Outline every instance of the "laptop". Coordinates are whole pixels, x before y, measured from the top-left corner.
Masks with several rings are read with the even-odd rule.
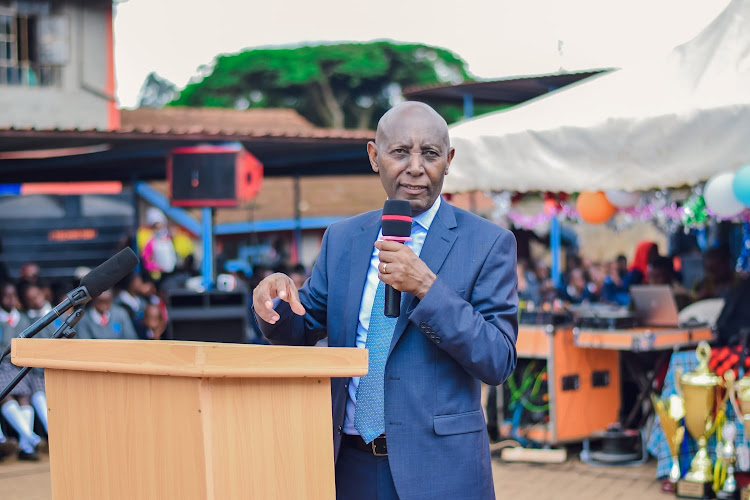
[[[632,304],[636,313],[644,326],[667,327],[694,327],[706,325],[705,323],[694,320],[687,322],[680,322],[678,312],[672,289],[669,285],[632,285],[629,290]]]

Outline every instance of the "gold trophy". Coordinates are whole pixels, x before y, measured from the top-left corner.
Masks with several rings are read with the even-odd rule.
[[[746,436],[750,436],[750,373],[748,373],[735,384],[735,390],[739,404],[739,410],[738,417],[741,416]],[[741,496],[742,500],[746,500],[750,499],[750,486],[745,486],[741,491]]]
[[[665,399],[661,399],[652,394],[651,396],[653,405],[656,412],[659,417],[661,427],[665,435],[670,453],[672,462],[668,478],[673,487],[673,491],[681,477],[681,472],[679,462],[679,450],[684,437],[685,428],[681,425],[681,421],[685,413],[682,399],[677,395],[672,395]]]
[[[696,354],[699,364],[695,371],[681,375],[675,379],[676,386],[685,403],[685,425],[689,433],[697,442],[698,450],[692,460],[689,472],[677,483],[677,496],[682,498],[703,499],[715,498],[713,487],[713,464],[706,448],[707,441],[712,431],[714,420],[716,416],[715,410],[723,407],[730,392],[726,391],[725,399],[716,407],[717,389],[722,383],[722,379],[709,371],[708,365],[710,354],[710,347],[706,342],[702,342],[697,346]]]
[[[717,444],[716,449],[717,462],[722,465],[725,476],[716,493],[718,500],[735,500],[739,499],[739,492],[734,474],[736,459],[735,445],[736,429],[734,421],[725,420],[722,426],[721,439]],[[724,372],[724,377],[726,392],[724,401],[729,400],[736,409],[733,396],[735,389],[734,385],[735,381],[734,371],[730,369]],[[717,484],[716,479],[713,483]]]
[[[726,477],[720,489],[716,493],[718,500],[735,500],[739,499],[739,492],[734,474],[736,458],[735,451],[734,440],[736,436],[736,428],[734,422],[726,422],[722,428],[722,441],[717,444],[716,452],[717,458],[723,465],[726,471]]]

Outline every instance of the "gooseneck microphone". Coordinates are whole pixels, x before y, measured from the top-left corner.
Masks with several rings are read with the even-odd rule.
[[[71,307],[84,305],[121,280],[136,267],[139,261],[132,249],[127,247],[91,271],[81,279],[80,286],[66,294],[66,298],[49,312],[26,329],[20,334],[19,338],[33,337]],[[10,351],[9,345],[0,357],[1,362]]]
[[[397,241],[403,243],[410,240],[412,221],[411,208],[408,201],[400,200],[386,200],[383,210],[382,217],[382,239],[388,241]],[[400,308],[401,292],[389,285],[385,285],[385,304],[384,315],[390,317],[398,317],[400,314]]]

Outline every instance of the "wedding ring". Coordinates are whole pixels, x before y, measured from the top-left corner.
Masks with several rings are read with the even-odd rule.
[[[383,274],[386,274],[387,273],[386,269],[387,267],[387,263],[384,263],[383,268]]]

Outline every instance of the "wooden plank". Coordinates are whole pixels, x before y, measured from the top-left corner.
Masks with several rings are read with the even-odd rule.
[[[325,348],[228,344],[196,342],[164,341],[61,339],[32,339],[12,339],[12,362],[18,366],[26,366],[70,370],[191,377],[342,377],[361,376],[367,374],[367,350],[354,348]]]
[[[207,498],[199,394],[200,379],[46,370],[52,491],[54,500],[102,499],[119,500],[173,499],[198,500]]]
[[[519,357],[530,358],[547,358],[550,354],[550,337],[544,326],[539,326],[519,325],[519,331],[516,345],[516,349]]]
[[[567,454],[565,449],[536,449],[517,447],[512,448],[504,448],[501,452],[501,456],[502,460],[510,462],[523,462],[546,463],[550,464],[555,463],[564,463],[567,459]]]
[[[574,440],[589,436],[596,431],[604,431],[609,424],[617,422],[621,398],[620,385],[619,355],[618,351],[581,348],[575,345],[573,331],[569,328],[560,328],[555,332],[554,343],[555,347],[554,374],[555,380],[547,383],[554,383],[554,397],[553,406],[557,441],[562,442]],[[562,383],[563,377],[578,375],[579,388],[571,390],[563,390]],[[608,384],[604,386],[593,386],[593,372],[608,372]]]
[[[637,328],[621,330],[605,330],[579,329],[575,338],[576,345],[580,347],[635,351],[650,351],[671,349],[675,347],[696,345],[703,340],[709,341],[713,339],[713,331],[709,328],[686,329],[672,328]]]
[[[211,379],[210,384],[212,414],[211,425],[212,444],[211,449],[215,499],[239,500],[249,498],[290,500],[335,499],[335,493],[330,384],[328,380],[301,379]]]

